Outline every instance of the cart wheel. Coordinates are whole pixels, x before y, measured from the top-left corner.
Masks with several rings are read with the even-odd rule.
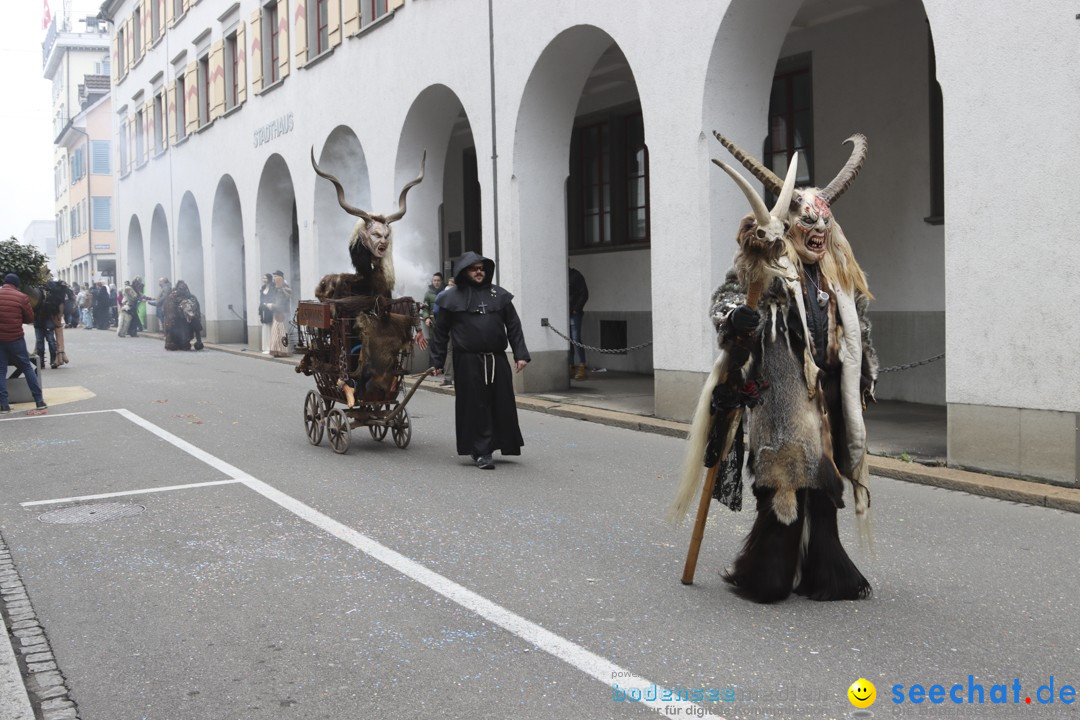
[[[319,395],[313,391],[309,391],[304,402],[304,421],[306,433],[310,443],[313,445],[319,445],[322,439],[324,431],[324,419],[323,402]]]
[[[347,453],[350,443],[350,435],[349,420],[341,410],[335,409],[328,414],[326,424],[326,429],[328,441],[335,453],[342,454]]]
[[[408,445],[411,439],[412,430],[411,429],[411,421],[406,410],[403,409],[401,413],[396,419],[391,429],[392,433],[393,439],[398,448],[405,449]]]
[[[389,428],[385,425],[369,425],[368,428],[373,439],[377,441],[382,441],[386,436]]]

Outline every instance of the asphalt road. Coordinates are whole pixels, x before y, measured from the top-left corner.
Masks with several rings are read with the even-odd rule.
[[[347,456],[308,444],[302,424],[302,401],[314,384],[287,365],[215,352],[165,353],[159,341],[69,330],[70,366],[45,373],[46,386],[85,386],[94,398],[51,407],[48,417],[0,420],[0,529],[83,720],[261,718],[634,718],[712,715],[728,718],[851,718],[847,688],[862,676],[878,686],[873,717],[1076,717],[1080,703],[1063,704],[1062,686],[1080,687],[1080,581],[1076,558],[1080,516],[880,478],[872,481],[874,548],[856,541],[850,510],[841,516],[844,542],[876,592],[867,602],[815,603],[797,597],[775,606],[756,606],[734,597],[718,577],[752,522],[752,514],[713,509],[693,587],[679,584],[690,527],[672,528],[663,519],[680,461],[681,440],[522,411],[525,446],[520,458],[499,458],[496,471],[479,471],[453,449],[453,398],[420,391],[409,404],[414,438],[405,451],[355,430]],[[713,691],[725,700],[663,706],[618,700],[611,683]],[[104,522],[56,524],[39,519],[52,510],[105,503],[133,504],[138,513]],[[913,684],[944,686],[946,701],[914,703],[906,695]],[[23,503],[178,486],[198,487],[29,506]],[[1053,675],[1055,703],[1043,705],[1036,693]],[[985,687],[984,705],[968,704],[969,683]],[[1008,684],[1008,703],[991,703],[994,684]],[[947,692],[958,683],[964,704],[950,702]],[[1013,680],[1021,682],[1020,703],[1011,702]],[[895,703],[894,685],[903,685],[904,703]]]

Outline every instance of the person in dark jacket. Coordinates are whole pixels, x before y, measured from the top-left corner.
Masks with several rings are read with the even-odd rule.
[[[47,406],[33,366],[30,361],[22,326],[35,320],[28,297],[19,291],[20,280],[17,275],[10,273],[3,278],[3,284],[0,288],[0,414],[6,414],[11,411],[7,387],[7,368],[9,363],[13,364],[25,375],[27,383],[37,407],[30,414],[45,414]]]
[[[469,251],[454,263],[455,286],[440,295],[431,352],[432,365],[437,376],[443,372],[448,342],[452,340],[456,390],[456,438],[458,455],[469,455],[480,469],[495,469],[492,454],[497,449],[504,455],[519,455],[523,442],[518,422],[510,366],[505,353],[509,341],[517,371],[521,372],[531,359],[526,346],[521,324],[512,302],[513,294],[491,282],[495,262]]]
[[[585,352],[582,342],[582,325],[585,305],[589,298],[588,286],[582,274],[572,266],[569,270],[569,325],[571,341],[570,360],[572,379],[577,380],[585,380],[587,376]],[[577,362],[573,362],[576,354]]]

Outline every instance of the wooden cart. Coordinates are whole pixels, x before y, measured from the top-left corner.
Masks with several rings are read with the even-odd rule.
[[[352,429],[367,427],[372,438],[380,442],[390,433],[397,447],[405,449],[411,440],[412,428],[406,405],[431,370],[419,374],[406,391],[406,372],[412,352],[411,346],[399,352],[390,389],[355,390],[355,405],[350,408],[342,386],[343,381],[356,376],[360,360],[357,349],[364,341],[353,317],[334,317],[331,303],[301,301],[297,313],[297,324],[302,342],[306,348],[303,359],[296,371],[315,376],[316,390],[308,392],[304,402],[304,426],[308,438],[312,445],[320,444],[325,430],[330,447],[338,454],[346,453],[350,446]],[[374,311],[411,316],[416,325],[417,305],[410,297],[387,301],[380,301]]]

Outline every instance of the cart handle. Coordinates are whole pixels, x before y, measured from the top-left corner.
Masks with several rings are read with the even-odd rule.
[[[417,376],[415,381],[403,399],[391,413],[385,418],[384,422],[388,424],[398,416],[402,412],[406,405],[422,383],[429,375],[433,374],[435,369],[432,366]]]

